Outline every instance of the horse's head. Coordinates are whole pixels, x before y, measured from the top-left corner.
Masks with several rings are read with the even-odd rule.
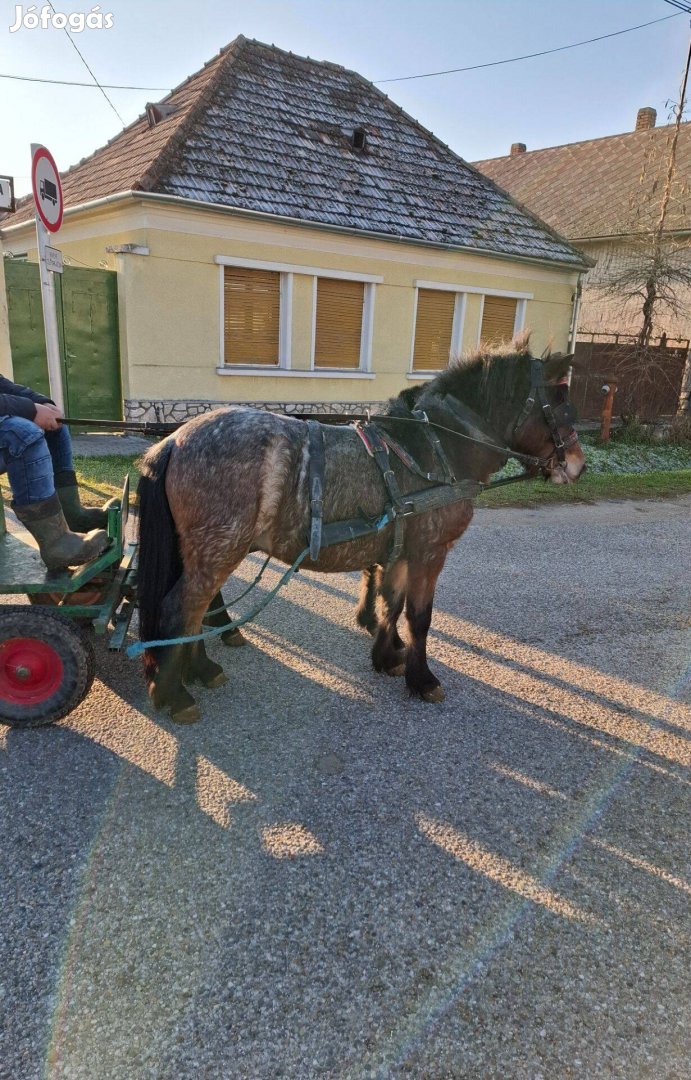
[[[512,421],[506,434],[508,444],[512,449],[539,459],[542,464],[534,466],[535,471],[542,471],[545,478],[556,484],[574,483],[585,469],[585,458],[574,427],[576,416],[575,409],[568,401],[568,374],[572,357],[564,355],[554,355],[543,361],[527,356],[520,358],[529,370],[530,387],[520,412]]]

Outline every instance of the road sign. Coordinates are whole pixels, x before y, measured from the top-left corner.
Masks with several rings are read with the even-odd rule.
[[[48,150],[42,146],[37,146],[33,149],[32,160],[32,184],[34,201],[38,215],[47,230],[54,233],[60,229],[63,215],[63,196],[59,174],[54,159]]]
[[[47,270],[57,273],[63,273],[63,256],[60,250],[47,245],[45,248],[45,262]]]
[[[15,212],[14,184],[13,178],[9,176],[0,176],[0,211],[7,212]]]
[[[57,314],[53,274],[49,272],[49,259],[55,267],[55,256],[60,254],[48,244],[49,232],[56,233],[62,223],[63,205],[62,189],[57,168],[50,152],[43,146],[31,144],[32,162],[32,184],[35,207],[36,228],[45,334],[46,338],[46,352],[51,398],[60,410],[64,413],[64,400]]]

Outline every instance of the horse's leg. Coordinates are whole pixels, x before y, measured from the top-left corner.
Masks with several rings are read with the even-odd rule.
[[[381,616],[378,626],[372,651],[372,662],[376,671],[392,675],[403,675],[405,671],[405,645],[397,631],[397,622],[402,611],[406,595],[407,573],[407,563],[400,559],[392,568],[384,573],[379,589],[381,600]]]
[[[362,571],[359,603],[356,615],[356,620],[359,626],[374,636],[377,632],[378,620],[376,604],[382,578],[382,567],[375,564]]]
[[[201,632],[203,616],[209,607],[211,598],[218,592],[222,583],[243,559],[247,551],[234,552],[221,558],[212,558],[205,549],[188,543],[183,554],[184,571],[181,577],[165,598],[162,605],[161,622],[164,637],[187,637]],[[154,650],[158,670],[149,677],[151,698],[156,706],[169,706],[172,720],[177,723],[195,723],[200,717],[200,712],[193,698],[182,683],[198,680],[209,689],[225,684],[226,677],[221,666],[207,657],[203,641],[162,647]]]
[[[428,668],[426,653],[427,637],[431,621],[435,587],[437,579],[444,564],[445,555],[431,563],[409,563],[406,602],[406,616],[410,632],[411,641],[406,656],[406,683],[411,694],[429,702],[438,702],[444,699],[444,692],[439,681]]]
[[[188,677],[190,646],[180,643],[151,649],[145,663],[145,667],[150,696],[155,707],[169,707],[172,719],[178,723],[195,723],[201,716],[193,698],[182,684]],[[179,579],[164,598],[161,607],[161,637],[166,638],[183,637],[182,592],[182,579]]]
[[[215,628],[230,625],[230,621],[220,589],[213,598],[204,617],[204,623]],[[247,644],[247,640],[241,633],[238,627],[224,632],[219,636],[224,645],[231,647],[239,647]],[[214,614],[208,613],[214,610]]]
[[[221,585],[247,555],[246,548],[218,552],[206,545],[196,544],[192,538],[184,547],[184,572],[182,578],[182,605],[184,633],[189,636],[201,633],[204,616],[211,606],[217,606],[216,599],[222,600],[220,590]],[[204,642],[191,643],[187,671],[189,680],[198,679],[206,688],[215,688],[224,684],[227,680],[222,667],[207,657]]]

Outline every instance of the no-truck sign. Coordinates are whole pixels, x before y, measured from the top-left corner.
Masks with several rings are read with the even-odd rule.
[[[32,181],[33,195],[37,213],[47,230],[54,233],[60,229],[63,215],[63,195],[58,171],[54,159],[48,150],[42,146],[37,146],[34,151],[32,157]]]

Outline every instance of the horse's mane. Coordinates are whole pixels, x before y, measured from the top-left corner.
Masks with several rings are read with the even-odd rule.
[[[389,402],[387,413],[393,416],[408,416],[422,394],[452,395],[482,415],[490,403],[513,402],[526,391],[527,377],[527,366],[524,361],[529,355],[529,334],[524,334],[505,346],[499,346],[492,349],[478,349],[452,362],[447,369],[430,381],[405,390]]]

